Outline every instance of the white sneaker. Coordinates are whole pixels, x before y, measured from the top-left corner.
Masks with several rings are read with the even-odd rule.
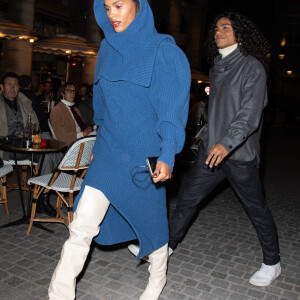
[[[128,247],[128,249],[133,255],[137,256],[139,251],[139,246],[138,246],[134,244],[130,244]],[[168,249],[169,251],[169,258],[173,253],[174,251],[169,247]],[[143,260],[149,262],[149,260],[148,256],[145,256],[141,258]]]
[[[249,283],[256,286],[269,286],[281,273],[281,269],[280,262],[276,263],[278,264],[272,265],[265,265],[263,262],[261,268],[257,272],[253,274],[249,280]]]

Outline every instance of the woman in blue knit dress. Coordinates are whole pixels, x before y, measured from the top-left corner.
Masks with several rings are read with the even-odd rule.
[[[49,289],[49,300],[73,300],[75,296],[75,280],[82,269],[89,251],[92,239],[103,245],[110,245],[127,241],[138,239],[140,246],[139,258],[148,254],[151,265],[149,282],[140,300],[157,300],[166,282],[166,276],[168,252],[168,228],[165,187],[164,181],[171,177],[175,154],[181,151],[185,137],[185,127],[188,111],[190,80],[190,71],[188,62],[184,54],[176,45],[171,36],[158,34],[154,26],[153,16],[147,0],[95,0],[94,8],[97,21],[105,35],[100,48],[94,77],[94,121],[99,127],[93,153],[93,159],[84,180],[81,191],[77,197],[74,206],[74,218],[69,227],[70,236],[63,246],[61,258],[54,272]],[[150,156],[158,156],[158,161],[153,182],[150,178],[144,182],[135,181],[131,176],[131,171],[134,167],[145,165],[145,159]],[[139,173],[146,169],[134,169]],[[138,176],[147,176],[146,172]]]

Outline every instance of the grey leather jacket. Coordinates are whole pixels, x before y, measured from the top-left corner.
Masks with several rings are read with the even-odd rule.
[[[266,73],[264,67],[257,59],[250,55],[244,56],[238,48],[230,54],[222,59],[220,55],[215,58],[214,65],[210,71],[210,91],[208,113],[208,125],[203,141],[203,143],[207,155],[214,144],[219,143],[223,145],[229,153],[228,159],[243,161],[251,161],[255,159],[259,162],[260,158],[260,146],[259,142],[261,131],[263,110],[267,103],[267,96]]]

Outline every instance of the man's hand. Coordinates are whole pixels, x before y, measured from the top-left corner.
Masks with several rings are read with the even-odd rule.
[[[83,132],[83,136],[85,137],[89,135],[90,132],[92,132],[92,129],[89,125]]]
[[[218,166],[222,161],[229,153],[224,147],[222,144],[218,143],[212,147],[206,160],[206,164],[211,168],[214,166]]]
[[[154,172],[153,182],[156,183],[160,181],[163,182],[172,177],[172,173],[170,167],[166,164],[164,162],[158,161],[156,165],[156,168]]]

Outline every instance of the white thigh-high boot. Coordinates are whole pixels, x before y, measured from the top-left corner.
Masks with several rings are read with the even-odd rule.
[[[86,185],[85,188],[74,215],[74,219],[69,226],[69,231],[70,235],[68,239],[64,244],[62,250],[61,257],[55,270],[48,290],[49,300],[75,300],[75,289],[76,279],[83,267],[90,249],[90,245],[93,237],[99,233],[100,224],[104,218],[110,204],[109,202],[102,192]]]
[[[149,259],[150,265],[148,269],[150,275],[149,279],[148,284],[143,294],[141,295],[140,300],[157,300],[159,297],[166,283],[166,277],[168,258],[168,243],[159,249],[149,254]]]

